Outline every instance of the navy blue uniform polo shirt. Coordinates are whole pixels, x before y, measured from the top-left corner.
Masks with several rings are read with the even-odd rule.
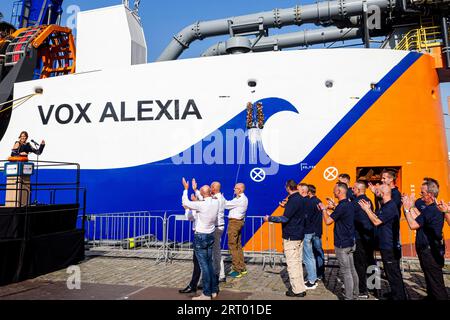
[[[352,203],[347,200],[349,199],[342,199],[339,203],[332,214],[329,216],[335,221],[334,232],[334,246],[340,248],[344,248],[353,247],[355,243],[354,213],[354,209]]]
[[[374,226],[366,213],[361,207],[358,202],[361,200],[364,200],[370,203],[370,207],[373,212],[373,205],[371,200],[365,195],[361,195],[356,197],[352,204],[354,208],[355,214],[354,218],[355,228],[355,235],[356,239],[361,239],[367,241],[373,241],[374,237]]]
[[[288,240],[296,241],[304,239],[305,230],[306,214],[306,198],[302,197],[298,192],[289,195],[288,200],[285,206],[285,210],[283,216],[273,216],[269,217],[269,221],[278,223],[282,223],[282,238]]]
[[[391,197],[395,204],[396,204],[398,211],[399,212],[400,212],[402,204],[402,200],[401,198],[402,196],[398,188],[397,187],[393,187],[395,188],[391,189]]]
[[[416,249],[425,249],[429,246],[434,246],[442,241],[442,233],[444,222],[444,216],[435,203],[433,203],[420,210],[421,214],[416,218],[416,221],[420,226],[416,233]]]
[[[347,193],[347,197],[348,201],[354,201],[355,197],[353,192],[351,188],[348,188]]]
[[[311,198],[308,196],[302,198],[305,200],[306,219],[305,224],[305,234],[310,234],[314,233],[313,225],[313,221],[312,220],[314,215]]]
[[[323,218],[321,210],[318,208],[318,204],[322,201],[315,196],[312,197],[311,197],[309,202],[310,206],[308,208],[308,212],[307,227],[305,228],[305,232],[306,234],[311,233],[315,233],[315,236],[320,237],[322,236],[323,228],[322,220]]]
[[[399,212],[396,204],[392,199],[384,204],[382,204],[376,215],[383,223],[376,227],[376,236],[379,248],[379,249],[384,250],[390,250],[399,249],[399,233],[400,229],[399,224]]]
[[[415,207],[421,212],[426,208],[426,204],[425,203],[422,199],[423,198],[420,198],[415,201]]]
[[[391,189],[391,197],[395,204],[396,204],[397,208],[398,211],[401,212],[402,200],[401,198],[402,196],[398,188],[399,187],[395,187]],[[374,208],[378,211],[383,201],[381,197],[376,197],[376,208]]]

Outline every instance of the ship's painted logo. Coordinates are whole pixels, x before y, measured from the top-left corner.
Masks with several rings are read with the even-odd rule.
[[[251,179],[256,182],[261,182],[265,179],[266,175],[264,169],[260,168],[255,168],[251,170],[250,175]]]
[[[337,177],[339,173],[337,168],[335,167],[329,167],[325,169],[323,173],[323,178],[328,181],[334,181]]]
[[[88,123],[92,123],[92,121],[96,121],[100,123],[105,122],[148,121],[157,120],[184,120],[190,118],[202,119],[199,109],[193,98],[186,101],[181,101],[177,99],[163,101],[159,100],[138,100],[133,110],[135,112],[130,112],[130,107],[123,101],[116,103],[109,101],[104,105],[103,111],[98,119],[93,119],[93,116],[89,114],[92,104],[91,102],[85,103],[76,103],[73,105],[66,103],[61,104],[57,106],[53,105],[45,108],[41,105],[38,106],[39,114],[43,125],[47,125],[54,121],[60,124],[79,123],[83,122]]]

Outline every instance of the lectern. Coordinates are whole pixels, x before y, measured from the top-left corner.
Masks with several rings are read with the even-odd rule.
[[[29,205],[30,195],[30,177],[33,173],[34,169],[34,164],[28,161],[28,157],[11,157],[7,160],[10,162],[5,163],[5,169],[7,188],[6,192],[5,205],[7,207],[21,207]]]

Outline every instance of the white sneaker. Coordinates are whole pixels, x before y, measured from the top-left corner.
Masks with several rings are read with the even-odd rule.
[[[199,296],[193,297],[192,300],[211,300],[211,297],[209,296],[207,296],[203,294],[202,294]]]
[[[311,290],[316,289],[318,285],[316,284],[318,283],[311,284],[309,281],[305,283],[306,290]]]
[[[212,293],[212,299],[214,299],[219,295],[217,293]]]

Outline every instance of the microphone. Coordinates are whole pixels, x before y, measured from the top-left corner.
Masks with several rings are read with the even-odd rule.
[[[39,146],[39,144],[35,141],[32,139],[31,138],[31,142],[37,146]]]

